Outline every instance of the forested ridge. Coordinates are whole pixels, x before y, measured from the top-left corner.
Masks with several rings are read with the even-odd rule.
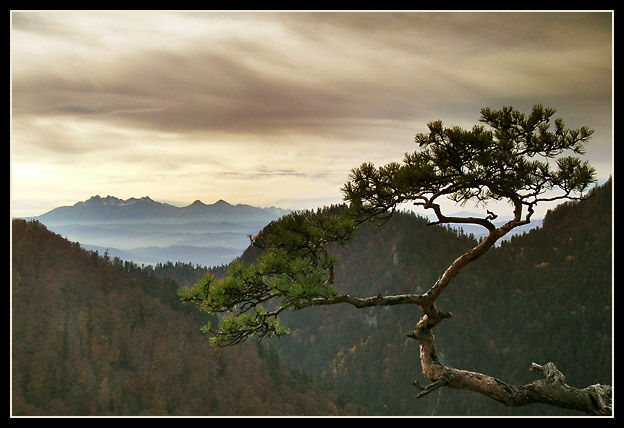
[[[487,373],[511,384],[525,384],[538,379],[529,369],[533,361],[542,364],[552,360],[566,376],[570,386],[583,387],[597,383],[612,384],[612,185],[611,181],[594,190],[588,200],[564,203],[548,213],[542,227],[503,243],[489,252],[459,275],[439,301],[440,308],[454,313],[436,336],[440,357],[450,365]],[[414,398],[420,391],[409,383],[414,380],[423,381],[418,358],[418,345],[406,337],[421,315],[417,309],[399,306],[356,309],[348,304],[312,308],[288,314],[282,321],[293,332],[275,342],[281,359],[333,383],[344,397],[364,403],[373,415],[579,415],[579,412],[543,405],[510,408],[483,396],[465,391],[442,389],[420,400]],[[380,228],[369,225],[359,228],[355,241],[340,253],[335,282],[343,293],[358,297],[426,291],[451,261],[476,244],[474,238],[447,227],[427,226],[427,220],[412,214],[398,213]],[[253,259],[255,250],[250,250],[243,258]]]
[[[62,414],[81,415],[229,415],[264,414],[329,415],[340,414],[407,415],[575,415],[579,413],[540,404],[511,409],[482,396],[465,391],[441,389],[419,400],[411,380],[422,380],[417,344],[405,337],[422,315],[413,307],[356,308],[349,306],[325,306],[289,313],[283,322],[293,333],[278,340],[265,340],[259,345],[252,342],[229,348],[212,348],[198,329],[206,321],[198,311],[180,305],[175,292],[180,285],[194,283],[208,269],[176,263],[141,269],[134,264],[88,252],[54,234],[37,222],[13,221],[12,411],[16,415]],[[529,383],[537,378],[529,369],[531,362],[553,362],[566,374],[568,385],[582,387],[596,383],[612,384],[612,185],[609,181],[585,201],[565,203],[547,214],[543,227],[502,243],[460,274],[438,304],[454,314],[437,336],[440,356],[450,364],[488,373],[510,383]],[[342,292],[360,296],[425,291],[456,256],[477,243],[474,238],[446,227],[427,225],[427,220],[412,214],[396,213],[384,227],[361,226],[353,243],[341,250],[336,269],[336,283]],[[241,258],[253,261],[255,251],[251,247]],[[225,267],[209,269],[218,276]]]
[[[309,375],[280,365],[277,355],[254,343],[235,348],[214,349],[200,332],[201,314],[180,305],[175,291],[179,286],[175,281],[157,276],[152,268],[142,269],[132,263],[87,251],[49,231],[40,223],[17,220],[12,223],[12,414],[18,416],[59,415],[316,415],[356,414],[361,410],[343,400],[340,404],[332,392],[315,384]]]

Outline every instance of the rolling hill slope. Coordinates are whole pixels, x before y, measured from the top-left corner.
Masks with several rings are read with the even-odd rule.
[[[216,349],[209,346],[198,325],[206,321],[205,317],[180,305],[176,293],[177,283],[157,277],[151,269],[141,269],[135,264],[96,255],[46,229],[41,223],[14,219],[12,226],[12,397],[12,414],[16,416],[55,415],[84,416],[144,415],[149,416],[184,415],[283,415],[358,414],[358,407],[339,401],[332,392],[320,387],[304,374],[280,364],[276,355],[253,343],[237,348]]]

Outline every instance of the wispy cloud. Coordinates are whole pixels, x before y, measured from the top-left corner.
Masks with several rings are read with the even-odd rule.
[[[64,195],[76,182],[75,172],[90,166],[92,180],[114,188],[97,191],[110,195],[120,190],[104,178],[104,171],[116,170],[127,180],[123,191],[165,199],[181,200],[175,189],[185,188],[190,200],[241,199],[250,195],[222,182],[235,173],[248,182],[267,180],[263,186],[250,185],[258,194],[255,199],[277,200],[270,194],[279,187],[279,200],[306,199],[298,187],[275,183],[294,177],[325,193],[331,185],[336,189],[327,199],[339,196],[338,188],[350,169],[366,159],[378,163],[400,158],[405,151],[414,150],[412,138],[432,120],[441,119],[450,125],[471,126],[478,120],[480,107],[510,105],[525,109],[538,102],[555,107],[571,126],[589,125],[597,130],[591,155],[602,160],[601,174],[609,174],[611,156],[612,36],[611,13],[303,13],[48,12],[16,12],[12,14],[12,167],[15,172],[27,164],[63,164],[66,174]],[[14,201],[52,192],[41,175],[38,187],[23,187],[21,180],[13,179]],[[168,180],[187,180],[184,169],[194,172],[194,180],[160,187],[148,178],[170,173]],[[205,185],[207,179],[219,181],[220,187]]]

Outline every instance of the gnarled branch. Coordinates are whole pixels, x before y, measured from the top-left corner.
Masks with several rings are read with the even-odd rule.
[[[612,388],[608,385],[594,385],[581,389],[569,386],[565,381],[565,376],[550,362],[544,365],[532,363],[531,370],[544,376],[545,379],[538,380],[525,385],[511,385],[489,375],[448,367],[428,359],[430,365],[435,363],[435,367],[422,368],[424,373],[435,373],[437,379],[431,384],[423,388],[417,381],[412,384],[424,390],[415,397],[420,398],[432,391],[443,386],[480,393],[508,406],[517,407],[537,403],[541,403],[584,412],[589,415],[607,416],[612,414]]]
[[[365,298],[359,298],[348,295],[342,295],[325,298],[316,298],[305,301],[296,301],[292,304],[298,309],[302,309],[311,306],[330,305],[342,303],[350,304],[358,308],[377,306],[390,306],[400,304],[422,304],[423,300],[423,296],[416,294],[400,294],[402,295],[386,296],[376,296]]]

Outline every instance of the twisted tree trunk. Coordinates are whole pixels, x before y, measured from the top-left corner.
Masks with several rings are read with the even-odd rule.
[[[434,303],[435,299],[444,291],[451,281],[463,268],[486,252],[502,236],[514,227],[522,223],[517,209],[516,218],[500,228],[489,228],[490,233],[481,243],[455,260],[433,286],[418,300],[420,307],[424,314],[417,326],[408,336],[420,342],[420,358],[424,377],[433,382],[425,387],[415,382],[413,384],[423,390],[418,396],[420,398],[443,386],[481,393],[506,405],[516,407],[536,403],[544,403],[564,408],[582,411],[589,415],[612,415],[612,386],[598,384],[579,389],[566,384],[564,375],[550,362],[544,365],[533,363],[530,369],[546,378],[524,385],[511,385],[488,375],[449,367],[439,361],[432,329],[442,320],[453,315],[449,313],[440,312]]]

